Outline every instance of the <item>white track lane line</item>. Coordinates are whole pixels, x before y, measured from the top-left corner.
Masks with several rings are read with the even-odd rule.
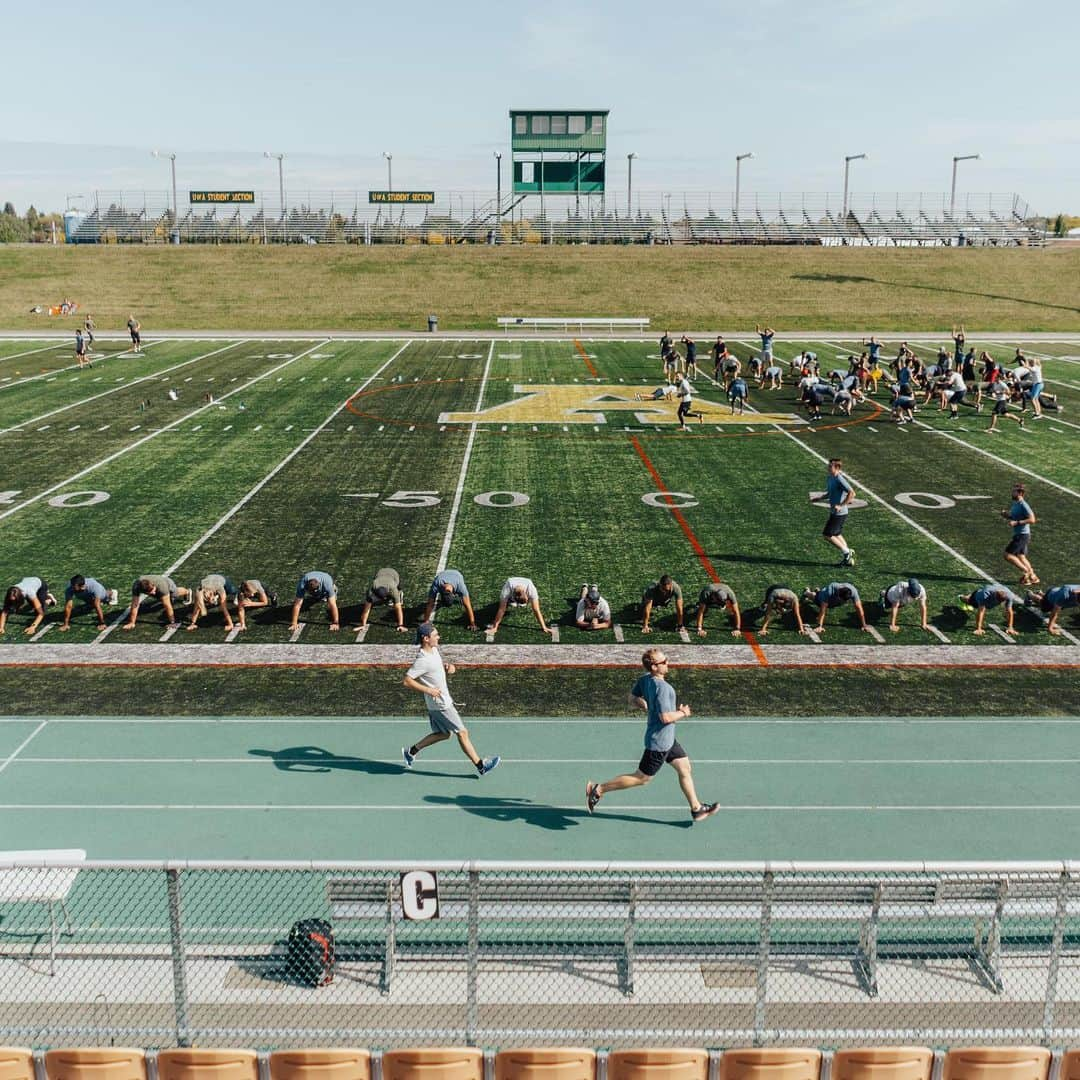
[[[212,536],[237,513],[271,480],[311,442],[325,427],[335,419],[355,396],[361,392],[411,345],[411,339],[405,342],[396,352],[377,369],[376,373],[367,379],[339,404],[323,422],[313,430],[284,458],[265,476],[258,482],[171,565],[163,572],[167,575],[171,575]],[[313,348],[323,347],[325,343],[321,343]]]
[[[253,385],[294,363],[324,343],[320,343],[296,355],[221,396],[212,404],[205,404],[164,426],[153,431],[116,451],[112,454],[46,489],[34,496],[0,513],[1,520],[37,502],[58,490],[84,477],[162,434],[175,428],[208,409],[214,408],[222,401],[249,388]]]
[[[455,491],[448,523],[435,572],[442,572],[447,566],[447,562],[462,498],[464,486],[478,425],[475,421],[471,426]],[[493,338],[490,344],[474,411],[479,412],[480,410],[494,352],[495,341]]]
[[[208,358],[235,346],[241,342],[234,343],[178,364],[135,379],[120,386],[115,386],[98,394],[60,407],[32,418],[23,421],[19,424],[5,429],[0,429],[0,436],[12,431],[48,418],[68,410],[88,404],[99,399],[147,381],[155,379],[191,364]]]
[[[11,763],[16,759],[19,754],[47,725],[49,721],[47,719],[40,722],[34,730],[0,765],[0,773],[4,772]]]

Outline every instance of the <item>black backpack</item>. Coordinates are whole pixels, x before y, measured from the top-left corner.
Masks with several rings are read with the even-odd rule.
[[[317,987],[326,985],[333,981],[335,961],[335,941],[331,923],[323,919],[312,918],[298,921],[291,928],[288,936],[286,966],[287,978],[306,986]]]

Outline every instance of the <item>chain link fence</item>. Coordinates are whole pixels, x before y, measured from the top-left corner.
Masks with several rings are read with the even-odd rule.
[[[297,1047],[358,1045],[382,1048],[422,1044],[682,1046],[1012,1043],[1068,1044],[1080,1038],[1080,898],[1077,868],[1069,864],[932,865],[367,863],[248,864],[86,862],[67,858],[0,865],[0,1044]]]

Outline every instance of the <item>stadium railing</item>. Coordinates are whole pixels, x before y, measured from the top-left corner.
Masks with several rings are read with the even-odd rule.
[[[497,317],[497,325],[508,333],[513,329],[534,330],[544,329],[568,331],[574,329],[581,331],[606,330],[610,333],[620,330],[630,330],[644,332],[649,326],[651,320],[647,317]]]

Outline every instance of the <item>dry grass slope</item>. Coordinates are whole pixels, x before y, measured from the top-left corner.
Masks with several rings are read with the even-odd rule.
[[[0,326],[11,329],[73,328],[73,320],[53,321],[27,314],[32,306],[71,297],[93,313],[100,328],[120,327],[133,311],[150,334],[159,329],[422,329],[428,311],[438,312],[443,328],[487,328],[497,315],[648,315],[657,326],[746,328],[763,319],[784,330],[824,329],[938,330],[960,320],[970,327],[999,331],[1071,331],[1080,328],[1080,249],[910,249],[553,247],[544,248],[268,247],[55,247],[11,245],[0,247]]]

